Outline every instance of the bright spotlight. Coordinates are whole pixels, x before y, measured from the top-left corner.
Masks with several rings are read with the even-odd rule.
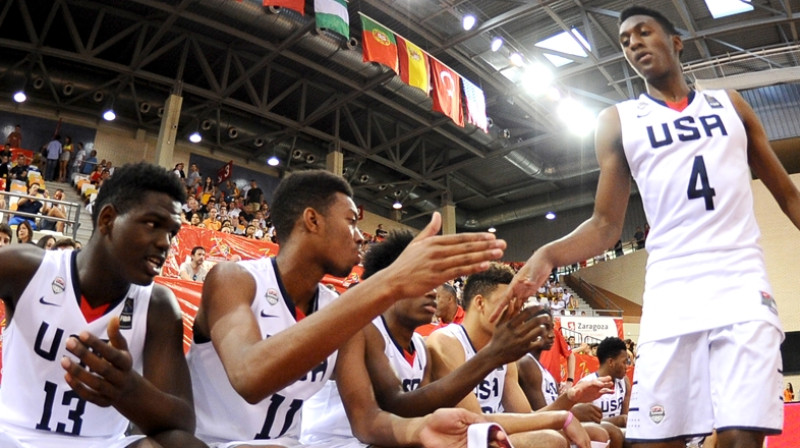
[[[515,52],[510,54],[509,59],[512,65],[517,66],[515,67],[520,67],[524,65],[524,61],[522,56],[519,52]]]
[[[486,230],[490,233],[494,233],[496,232],[496,228],[494,227],[490,227]]]
[[[539,95],[545,92],[551,84],[553,80],[553,74],[551,70],[542,64],[537,62],[535,62],[525,69],[524,85],[527,91],[534,95]]]
[[[403,205],[402,204],[399,200],[396,200],[393,204],[393,209],[398,210],[402,209]]]
[[[189,136],[189,141],[193,143],[198,143],[202,141],[202,137],[200,133],[196,131]]]
[[[475,25],[477,20],[475,16],[472,14],[467,14],[463,16],[462,21],[462,26],[464,30],[471,30]]]
[[[115,111],[114,113],[113,109],[107,109],[103,114],[103,118],[107,121],[111,121],[115,120],[116,116]]]
[[[572,98],[566,98],[561,101],[557,110],[557,114],[562,121],[570,125],[570,131],[579,136],[584,136],[590,133],[594,128],[596,118],[593,112],[579,102]]]
[[[556,218],[556,214],[554,212],[550,211],[546,213],[545,218],[549,220],[553,220]]]
[[[267,164],[270,166],[274,166],[272,167],[279,165],[280,161],[278,157],[274,155],[267,160]]]
[[[491,49],[493,52],[497,52],[503,45],[504,41],[501,37],[497,36],[492,39],[491,44]]]
[[[14,93],[13,98],[15,102],[20,103],[24,102],[28,99],[24,91],[21,90]]]

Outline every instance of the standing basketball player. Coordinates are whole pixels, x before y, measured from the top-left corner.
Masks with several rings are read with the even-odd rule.
[[[488,268],[488,260],[501,257],[505,243],[489,234],[466,234],[435,236],[439,229],[441,217],[438,213],[404,253],[391,266],[346,292],[339,299],[319,282],[325,274],[344,277],[360,259],[361,232],[357,228],[358,214],[349,184],[342,178],[324,171],[306,171],[287,176],[275,190],[271,213],[281,247],[277,257],[237,263],[219,263],[207,276],[194,329],[195,342],[189,354],[198,418],[198,437],[223,446],[253,445],[298,446],[301,411],[304,401],[316,393],[328,380],[336,362],[336,349],[393,303],[401,298],[421,295],[455,276]],[[428,420],[400,421],[389,419],[388,425],[396,424],[397,445],[420,444],[419,432],[409,428],[430,428]],[[467,435],[463,421],[479,417],[464,412],[450,422],[456,439],[448,439],[440,432],[439,446],[445,446]]]
[[[152,283],[165,259],[171,240],[180,228],[180,204],[186,197],[180,182],[166,170],[142,163],[123,167],[105,183],[97,197],[92,218],[95,231],[82,251],[44,251],[32,245],[17,245],[0,249],[0,296],[5,303],[9,322],[3,338],[3,381],[0,390],[0,446],[17,448],[198,446],[199,442],[191,437],[195,424],[189,375],[182,349],[182,321],[177,301],[169,289]],[[146,436],[124,437],[130,421]]]
[[[647,94],[602,111],[596,131],[596,149],[601,171],[593,216],[566,237],[537,249],[521,271],[509,296],[526,297],[547,279],[552,267],[567,265],[593,256],[619,240],[630,191],[630,175],[636,179],[651,229],[647,240],[648,260],[639,350],[626,434],[629,441],[649,447],[683,447],[686,439],[718,430],[720,447],[761,447],[765,434],[781,432],[782,420],[780,343],[783,338],[758,239],[760,235],[753,211],[750,170],[763,182],[792,222],[800,229],[800,194],[773,152],[759,119],[737,92],[720,90],[695,92],[686,84],[679,59],[684,44],[672,24],[659,12],[636,6],[622,11],[618,36],[626,59],[646,83]]]

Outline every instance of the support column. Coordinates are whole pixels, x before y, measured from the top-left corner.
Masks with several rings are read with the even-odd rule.
[[[329,152],[326,156],[326,170],[330,172],[339,176],[343,176],[343,163],[344,157],[342,152],[338,150],[334,150]]]
[[[442,213],[442,234],[447,235],[456,233],[456,206],[451,203],[447,203],[443,205],[441,213]]]
[[[155,163],[165,168],[169,169],[173,167],[173,155],[183,97],[171,93],[166,102],[164,108],[164,112],[162,116],[161,125],[155,149]]]

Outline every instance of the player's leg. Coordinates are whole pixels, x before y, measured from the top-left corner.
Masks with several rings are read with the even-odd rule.
[[[551,448],[569,448],[569,442],[559,431],[551,430],[538,430],[519,433],[508,435],[513,446],[522,447]]]
[[[170,431],[164,431],[148,438],[149,439],[159,444],[158,446],[162,446],[166,448],[172,447],[191,448],[207,448],[208,446],[203,442],[198,439],[191,434],[185,431],[175,430]]]
[[[780,330],[765,322],[754,321],[736,324],[711,331],[709,335],[712,397],[715,413],[715,425],[718,434],[717,445],[721,448],[761,448],[765,434],[780,434],[783,424],[783,404],[782,400],[783,380],[781,373],[782,364],[779,346],[783,336]]]
[[[623,448],[625,436],[623,430],[610,422],[603,421],[600,425],[603,430],[608,434],[610,441],[609,448]],[[596,440],[593,437],[592,440]]]
[[[707,332],[699,332],[668,339],[644,342],[639,347],[626,430],[626,441],[636,448],[683,448],[688,439],[711,434],[714,423],[714,418],[710,388]]]

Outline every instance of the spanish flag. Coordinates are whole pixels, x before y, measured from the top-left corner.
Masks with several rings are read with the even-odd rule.
[[[414,44],[399,36],[396,36],[398,50],[400,73],[401,79],[407,84],[419,88],[428,95],[430,88],[429,69],[428,55]]]
[[[273,6],[295,10],[296,11],[303,15],[305,14],[305,0],[263,0],[263,6],[266,7]]]
[[[394,33],[365,15],[361,14],[363,34],[362,32],[363,62],[376,62],[387,66],[399,74],[398,52],[396,39]]]

